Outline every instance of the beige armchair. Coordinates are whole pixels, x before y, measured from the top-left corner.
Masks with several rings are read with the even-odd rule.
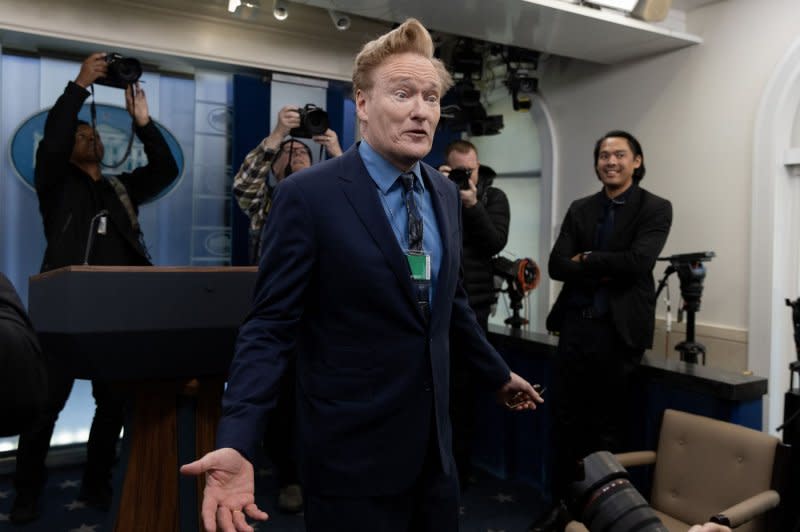
[[[785,467],[788,450],[773,436],[738,425],[670,409],[664,412],[657,450],[617,454],[616,457],[624,467],[655,464],[650,504],[670,532],[687,532],[691,525],[708,521],[711,516],[723,516],[737,532],[759,532],[776,529],[774,524],[767,528],[768,512],[778,506],[781,499],[777,490],[780,474]],[[572,521],[565,530],[577,532],[586,529],[578,523]],[[769,516],[772,520],[777,521],[776,516]]]

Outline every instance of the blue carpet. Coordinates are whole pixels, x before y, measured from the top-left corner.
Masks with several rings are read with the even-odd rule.
[[[0,531],[73,532],[112,532],[108,514],[85,506],[76,500],[82,470],[79,465],[60,469],[51,469],[41,502],[42,517],[38,520],[25,526],[14,526],[7,521],[14,494],[11,476],[0,476]],[[481,471],[476,471],[472,483],[462,496],[461,532],[523,532],[544,505],[536,489],[513,482],[501,480]],[[270,520],[255,527],[260,532],[300,532],[304,530],[303,516],[283,514],[277,510],[277,488],[270,467],[259,468],[257,475],[256,488],[258,505],[270,514]]]

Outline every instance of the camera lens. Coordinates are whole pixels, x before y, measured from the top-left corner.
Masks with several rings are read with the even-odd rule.
[[[135,83],[140,77],[142,73],[141,65],[139,61],[133,58],[125,58],[118,61],[117,73],[121,79],[130,83]]]
[[[305,124],[308,130],[313,135],[323,134],[328,129],[329,125],[328,117],[326,112],[318,108],[310,110],[306,113],[306,120]]]
[[[668,532],[653,510],[629,481],[627,472],[610,452],[602,451],[588,455],[583,461],[584,479],[571,484],[572,501],[571,510],[590,531],[619,532]]]

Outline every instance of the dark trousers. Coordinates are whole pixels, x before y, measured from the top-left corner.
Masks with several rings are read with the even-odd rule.
[[[38,497],[46,478],[45,461],[56,421],[70,394],[74,381],[63,368],[51,361],[48,365],[48,395],[43,415],[38,418],[31,429],[21,434],[16,457],[16,470],[14,482],[18,496]],[[116,446],[120,431],[123,425],[125,396],[114,383],[92,380],[92,391],[96,407],[87,444],[87,459],[81,488],[96,489],[107,489],[110,484],[111,469],[115,458]]]
[[[553,446],[554,456],[552,486],[554,501],[567,497],[569,484],[576,478],[576,463],[587,455],[600,450],[621,452],[630,427],[630,401],[632,380],[644,350],[629,347],[622,341],[609,316],[598,319],[586,319],[577,311],[568,311],[560,336],[556,359],[553,389],[554,407]]]
[[[296,363],[292,357],[289,362],[280,383],[279,395],[275,409],[270,414],[264,441],[265,449],[276,471],[276,476],[280,487],[299,483],[295,448],[296,390]]]
[[[466,488],[471,466],[472,442],[474,437],[476,409],[476,386],[472,368],[456,353],[451,357],[450,394],[450,411],[453,439],[453,453],[458,472],[459,481],[462,491]],[[489,307],[473,309],[478,322],[486,334],[488,327]]]
[[[398,495],[374,497],[348,497],[326,496],[306,492],[304,517],[307,532],[458,532],[459,494],[454,462],[450,464],[450,474],[446,476],[441,465],[435,428],[431,428],[429,445],[422,471],[413,486]]]

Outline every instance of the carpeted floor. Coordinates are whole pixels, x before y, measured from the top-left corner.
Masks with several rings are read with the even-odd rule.
[[[473,481],[462,497],[461,532],[524,532],[532,520],[542,510],[542,502],[536,490],[528,486],[498,479],[484,472],[476,471]],[[0,476],[0,531],[73,532],[110,532],[112,528],[106,513],[86,507],[76,500],[81,473],[80,465],[58,469],[51,469],[42,501],[42,517],[38,520],[25,526],[15,526],[7,521],[14,494],[11,476]],[[259,532],[298,532],[304,530],[303,515],[289,515],[280,513],[276,508],[277,488],[270,468],[264,467],[257,472],[257,501],[271,516],[269,521],[256,527]]]

